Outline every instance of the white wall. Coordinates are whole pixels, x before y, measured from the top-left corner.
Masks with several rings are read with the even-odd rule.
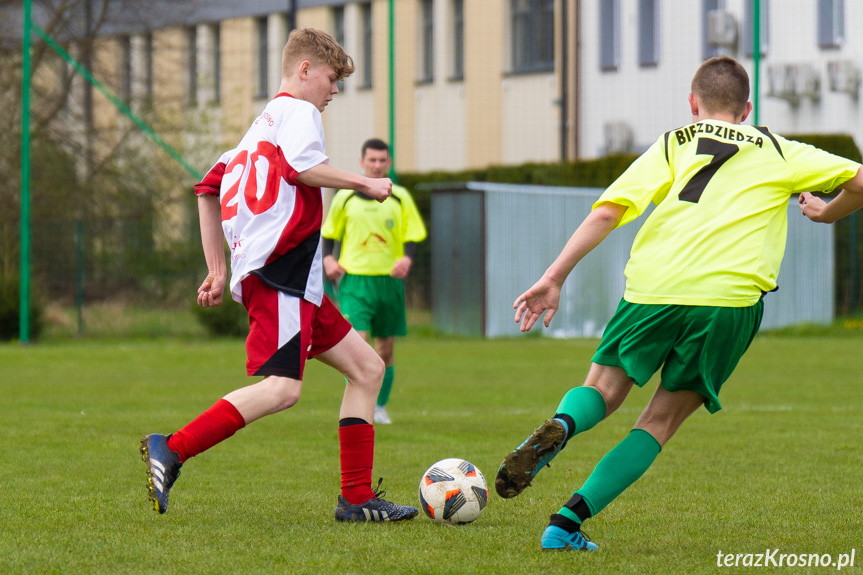
[[[449,2],[438,1],[434,5],[434,82],[416,85],[415,92],[414,124],[415,154],[414,162],[415,170],[420,172],[436,170],[463,170],[466,165],[466,140],[465,135],[466,117],[465,86],[463,80],[451,80],[453,73],[453,61],[452,16]],[[420,36],[417,32],[417,60],[423,53],[419,48]]]
[[[560,109],[557,103],[560,97],[557,79],[553,73],[505,77],[500,88],[502,95],[502,164],[518,164],[531,161],[542,162],[553,162],[559,160],[559,133]]]
[[[858,0],[845,0],[845,44],[837,50],[817,47],[817,2],[804,0],[784,0],[781,10],[773,8],[770,18],[770,43],[768,55],[762,61],[762,96],[759,122],[778,132],[841,132],[853,134],[859,147],[863,147],[863,116],[859,94],[856,99],[848,94],[830,91],[827,70],[827,62],[835,60],[852,60],[859,70],[863,71],[863,39],[859,36],[863,22],[863,3]],[[819,100],[804,98],[797,104],[776,98],[764,97],[767,87],[766,68],[774,64],[812,64],[819,73],[821,87]],[[773,0],[772,4],[778,4],[777,0]]]
[[[377,137],[387,140],[388,134],[375,134],[375,113],[387,113],[383,110],[376,111],[374,103],[374,91],[367,89],[361,89],[362,75],[359,70],[344,81],[345,89],[335,96],[323,114],[327,143],[327,152],[332,166],[357,173],[362,173],[359,163],[361,145],[366,139]],[[345,48],[348,54],[359,55],[361,51],[361,29],[359,4],[352,3],[345,6]]]
[[[415,93],[415,128],[414,132],[416,156],[415,161],[416,171],[422,172],[436,170],[454,171],[464,169],[466,157],[465,136],[465,116],[464,85],[460,82],[454,83],[437,80],[433,83],[416,87]]]
[[[578,90],[579,106],[579,150],[582,158],[593,158],[603,155],[605,148],[603,127],[608,122],[625,121],[632,127],[637,151],[649,145],[663,132],[687,123],[691,120],[686,98],[693,74],[702,61],[701,2],[694,0],[660,0],[660,57],[658,66],[641,68],[638,64],[638,24],[637,1],[621,0],[621,46],[620,68],[615,71],[601,71],[599,64],[599,0],[581,1]],[[827,62],[833,60],[852,60],[863,71],[863,44],[859,32],[863,19],[863,1],[845,0],[846,43],[838,49],[824,49],[817,46],[817,2],[813,0],[770,0],[769,49],[761,64],[759,123],[781,133],[806,132],[846,132],[854,136],[859,146],[863,146],[863,115],[860,99],[828,90]],[[767,67],[785,63],[809,63],[815,66],[821,78],[821,98],[815,101],[805,98],[796,104],[767,96]],[[726,10],[733,14],[742,33],[744,0],[726,0]],[[743,55],[739,45],[727,51],[729,55],[739,59],[753,75],[752,58]]]

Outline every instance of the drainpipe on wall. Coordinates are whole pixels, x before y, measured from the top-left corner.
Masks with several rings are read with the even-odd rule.
[[[574,76],[575,80],[575,88],[573,92],[573,110],[572,114],[573,118],[572,130],[573,144],[573,159],[577,161],[580,157],[579,135],[580,127],[580,100],[579,96],[581,85],[579,80],[580,74],[580,51],[579,47],[580,37],[580,0],[574,0],[574,11],[575,23],[574,30],[575,56],[573,64],[575,72]]]
[[[296,20],[297,4],[297,0],[288,0],[288,19],[287,23],[288,27],[288,33],[297,28]]]
[[[569,95],[568,84],[569,79],[568,68],[568,54],[569,50],[568,29],[568,4],[569,0],[561,0],[561,44],[562,48],[561,53],[561,79],[560,102],[560,161],[563,162],[567,161],[567,155],[568,133],[567,127],[568,121],[568,99]]]
[[[391,163],[389,176],[393,182],[396,182],[396,143],[395,139],[396,135],[395,124],[395,72],[394,59],[395,55],[394,44],[394,0],[389,0],[388,5],[388,86],[389,142]]]

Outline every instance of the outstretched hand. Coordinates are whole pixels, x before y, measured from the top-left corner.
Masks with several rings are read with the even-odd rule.
[[[544,326],[548,327],[556,311],[559,307],[560,295],[560,286],[544,275],[534,285],[515,300],[513,307],[516,311],[515,318],[515,323],[521,323],[520,332],[528,332],[545,311]]]
[[[219,306],[222,302],[225,285],[226,281],[225,277],[221,277],[211,271],[198,289],[197,304],[203,307],[214,307]]]

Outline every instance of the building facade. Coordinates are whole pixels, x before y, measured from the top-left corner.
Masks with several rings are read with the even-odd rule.
[[[863,148],[863,117],[860,99],[861,71],[863,67],[863,39],[852,32],[863,25],[863,3],[851,0],[760,0],[760,68],[756,99],[753,51],[753,0],[581,0],[579,4],[578,109],[577,136],[579,157],[595,157],[618,150],[640,150],[650,145],[660,133],[691,121],[686,99],[692,74],[700,63],[711,56],[725,54],[739,59],[749,71],[753,86],[752,100],[757,104],[758,123],[781,133],[850,133]],[[746,122],[754,122],[754,113]]]
[[[203,171],[217,148],[232,145],[278,89],[282,48],[292,27],[316,27],[330,32],[353,57],[358,68],[323,116],[332,164],[356,171],[360,143],[371,136],[393,139],[397,171],[457,170],[495,165],[594,158],[610,153],[643,150],[661,133],[690,121],[686,99],[692,72],[711,55],[728,54],[740,59],[752,74],[752,13],[755,0],[364,0],[261,0],[249,4],[227,0],[137,3],[126,0],[109,0],[93,60],[95,73],[135,110],[147,111],[159,130],[159,118],[172,118],[169,138]],[[758,121],[781,133],[847,132],[863,145],[863,116],[859,97],[863,59],[863,40],[850,32],[863,22],[863,3],[843,0],[761,0],[761,56],[758,83]],[[108,125],[121,116],[97,93],[91,121]],[[6,23],[20,22],[20,5],[0,5]],[[50,4],[34,11],[35,22],[50,20]],[[75,90],[88,90],[85,82],[77,80]]]

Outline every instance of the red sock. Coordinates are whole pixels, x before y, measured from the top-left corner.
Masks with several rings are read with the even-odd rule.
[[[179,455],[180,463],[210,448],[233,435],[240,429],[245,426],[245,421],[234,405],[223,399],[219,399],[214,405],[169,438],[168,447]]]
[[[341,474],[341,492],[350,504],[362,504],[374,496],[371,486],[374,454],[374,429],[371,424],[366,423],[339,427]]]

